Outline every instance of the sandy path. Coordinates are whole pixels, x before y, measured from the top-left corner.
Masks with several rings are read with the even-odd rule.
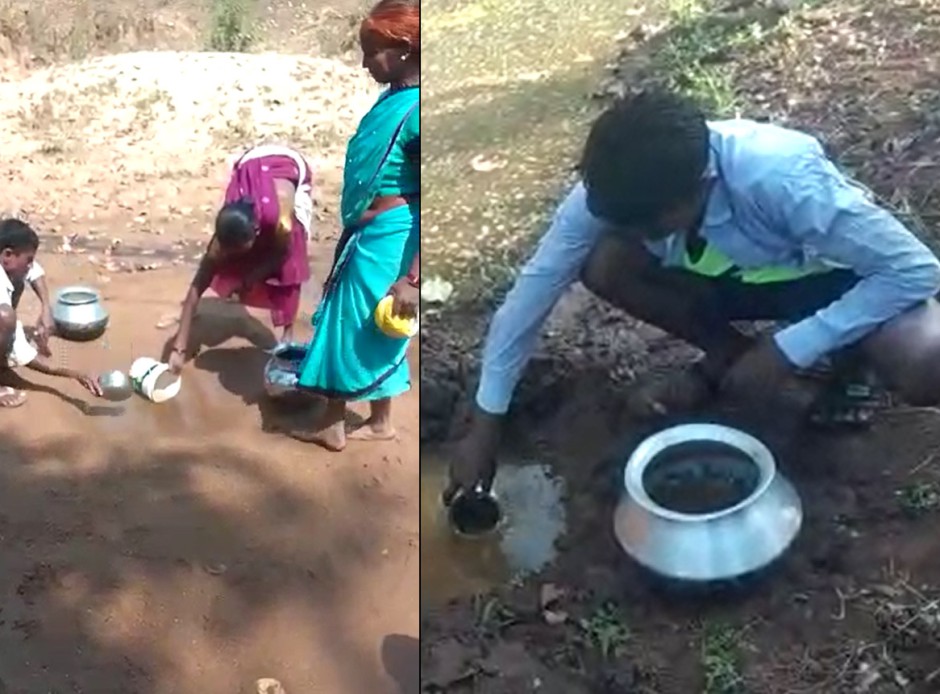
[[[23,409],[0,412],[3,458],[0,467],[0,672],[9,692],[180,693],[253,691],[256,678],[276,677],[289,692],[402,692],[387,670],[417,679],[417,644],[418,616],[418,473],[417,392],[404,396],[395,415],[402,440],[390,444],[352,443],[344,454],[332,455],[261,429],[278,421],[261,400],[260,370],[265,357],[250,341],[271,339],[263,323],[226,306],[209,311],[207,336],[219,346],[205,351],[185,374],[184,391],[176,401],[158,407],[134,398],[124,409],[90,402],[76,385],[37,378],[38,386],[62,385],[62,394],[35,390]],[[88,369],[126,368],[135,356],[156,355],[168,334],[153,327],[162,315],[174,312],[189,276],[187,267],[144,273],[115,273],[103,288],[113,323],[106,336],[91,345],[55,344],[58,360]],[[95,280],[97,272],[92,264],[54,253],[43,258],[55,284]],[[315,274],[323,277],[328,246],[316,250]]]

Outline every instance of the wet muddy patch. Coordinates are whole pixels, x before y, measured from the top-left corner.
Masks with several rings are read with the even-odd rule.
[[[557,556],[556,544],[565,529],[564,487],[548,467],[535,463],[514,462],[500,466],[493,488],[501,516],[498,524],[491,532],[472,537],[456,533],[441,500],[446,478],[446,466],[441,456],[423,452],[421,480],[422,507],[421,530],[421,571],[422,605],[426,607],[438,606],[451,599],[470,596],[503,584],[524,579],[547,567]]]

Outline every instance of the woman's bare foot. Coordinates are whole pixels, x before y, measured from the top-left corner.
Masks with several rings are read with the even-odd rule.
[[[389,420],[379,420],[372,417],[356,427],[346,432],[347,438],[352,440],[371,441],[379,441],[392,440],[396,438],[397,432]]]
[[[344,423],[340,422],[320,429],[312,430],[294,430],[287,433],[290,437],[302,442],[315,444],[333,452],[339,452],[345,449],[347,436],[346,436]]]
[[[27,394],[23,391],[17,390],[8,386],[0,386],[0,408],[16,408],[21,406],[27,401]]]
[[[290,343],[294,341],[294,329],[293,325],[288,325],[290,326],[285,326],[282,332],[281,339],[281,343]]]
[[[333,452],[340,452],[346,447],[345,417],[346,409],[345,401],[340,400],[330,400],[322,416],[312,430],[294,430],[288,433],[291,437],[304,442],[313,443]]]

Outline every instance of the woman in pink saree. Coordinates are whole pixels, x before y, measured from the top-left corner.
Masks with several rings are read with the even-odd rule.
[[[172,370],[177,373],[181,370],[189,350],[191,329],[199,301],[209,287],[222,298],[236,298],[242,305],[270,310],[272,325],[281,331],[281,341],[292,341],[294,324],[299,310],[302,285],[310,278],[307,245],[312,220],[311,175],[309,166],[302,156],[287,147],[263,146],[250,149],[235,163],[222,207],[216,218],[215,231],[191,283],[182,307],[177,334],[168,345],[170,353],[166,358]]]

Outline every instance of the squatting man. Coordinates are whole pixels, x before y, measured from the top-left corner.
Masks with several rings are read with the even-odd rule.
[[[934,404],[940,399],[940,306],[934,298],[940,287],[940,261],[904,225],[833,164],[817,140],[802,132],[743,119],[709,122],[694,104],[674,94],[650,91],[623,98],[602,114],[590,131],[580,165],[581,178],[560,206],[548,230],[491,323],[484,349],[482,372],[471,429],[453,463],[446,501],[461,489],[492,485],[501,424],[544,322],[565,290],[579,279],[590,291],[632,316],[696,346],[705,354],[699,361],[664,378],[649,378],[638,383],[631,397],[644,414],[677,413],[701,406],[718,393],[747,401],[784,391],[806,370],[825,368],[828,382],[808,413],[818,424],[866,423],[873,407],[871,394],[852,386],[877,381],[914,406]],[[734,323],[766,320],[780,326],[774,333],[755,337],[738,330]]]

